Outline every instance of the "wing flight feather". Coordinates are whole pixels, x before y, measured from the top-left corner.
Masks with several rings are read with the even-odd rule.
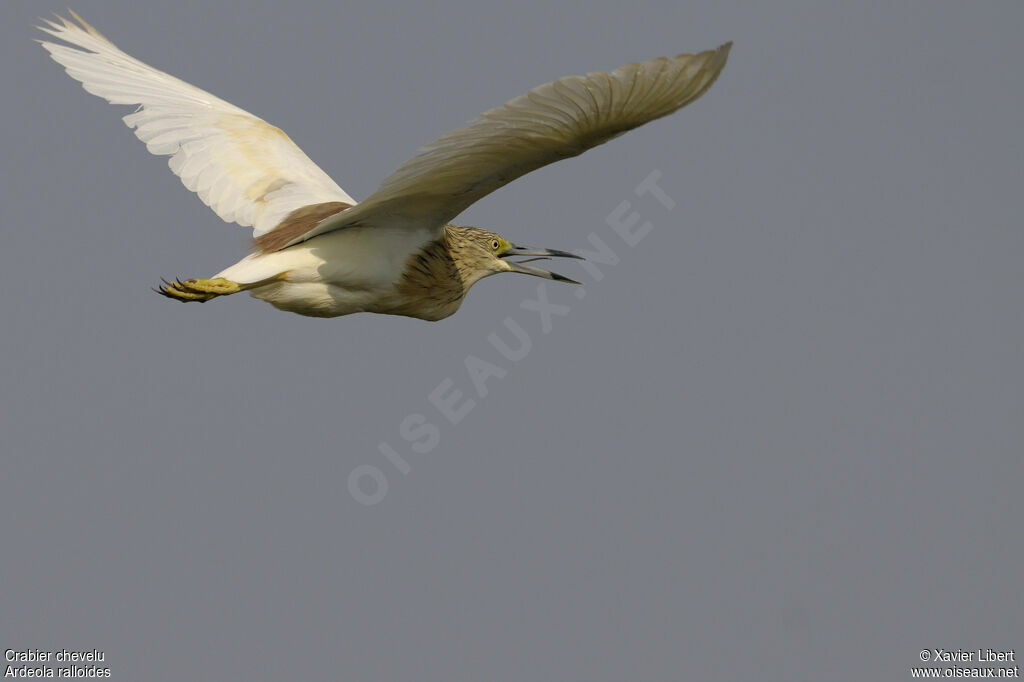
[[[290,245],[330,231],[354,225],[405,224],[412,228],[444,225],[477,200],[530,171],[588,150],[647,122],[672,113],[700,97],[714,82],[725,65],[731,46],[731,41],[714,50],[629,64],[609,73],[601,72],[580,76],[569,76],[540,86],[476,118],[463,128],[450,132],[424,147],[382,181],[381,186],[362,203],[326,219],[309,232],[290,241]]]
[[[76,23],[57,15],[57,21],[46,20],[40,29],[70,45],[40,41],[55,61],[63,65],[70,76],[81,82],[85,90],[114,104],[135,105],[139,108],[123,119],[153,154],[170,156],[169,166],[182,182],[225,221],[254,227],[254,237],[269,232],[297,208],[329,202],[352,204],[356,202],[300,150],[284,132],[261,119],[209,93],[154,68],[126,54],[72,11]]]

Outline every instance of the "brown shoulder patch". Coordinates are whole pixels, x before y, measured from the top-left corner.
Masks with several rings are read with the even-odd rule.
[[[292,211],[277,225],[271,230],[254,238],[254,243],[258,253],[268,253],[275,252],[283,248],[292,240],[301,236],[311,230],[323,220],[352,206],[348,203],[337,201],[333,201],[301,207]]]

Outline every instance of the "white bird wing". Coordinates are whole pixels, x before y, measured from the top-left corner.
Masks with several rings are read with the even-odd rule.
[[[169,166],[188,188],[225,221],[254,227],[254,237],[270,231],[294,210],[313,204],[332,202],[348,205],[357,203],[299,149],[284,132],[261,119],[190,84],[151,67],[125,53],[72,11],[78,25],[58,15],[59,22],[44,20],[48,26],[38,28],[76,47],[40,41],[55,61],[63,65],[69,75],[82,83],[85,90],[114,104],[138,105],[138,110],[123,119],[154,155],[170,155]]]
[[[419,154],[401,165],[362,203],[323,220],[315,228],[279,246],[290,245],[333,230],[355,225],[404,224],[411,228],[444,225],[476,201],[526,173],[559,160],[572,157],[654,119],[669,115],[701,96],[713,84],[726,62],[732,42],[713,50],[629,64],[614,71],[567,77],[539,86],[499,107],[485,112],[462,128],[448,133],[419,150]]]

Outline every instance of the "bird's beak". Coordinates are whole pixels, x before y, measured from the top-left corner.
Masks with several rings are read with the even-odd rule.
[[[526,247],[514,245],[499,257],[504,258],[519,256],[527,256],[532,257],[524,261],[514,262],[508,262],[510,271],[568,283],[581,284],[581,283],[556,273],[530,266],[524,264],[530,261],[556,257],[583,259],[578,255],[564,251],[545,249],[533,249]]]
[[[583,259],[583,257],[573,253],[564,251],[545,249],[532,249],[528,247],[514,245],[504,253],[500,257],[519,256],[530,256],[546,258],[559,257]]]

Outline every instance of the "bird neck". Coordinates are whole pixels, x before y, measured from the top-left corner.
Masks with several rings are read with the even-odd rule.
[[[476,280],[465,264],[460,262],[460,244],[457,233],[452,234],[447,227],[442,235],[426,244],[407,258],[402,273],[396,285],[394,299],[381,306],[381,310],[393,314],[399,314],[431,320],[443,319],[457,310],[469,289]]]
[[[443,237],[439,241],[439,247],[444,249],[447,260],[452,264],[454,274],[462,284],[464,290],[468,291],[471,286],[490,273],[478,266],[480,260],[479,249],[474,240],[469,236],[476,228],[454,225],[446,225]]]

